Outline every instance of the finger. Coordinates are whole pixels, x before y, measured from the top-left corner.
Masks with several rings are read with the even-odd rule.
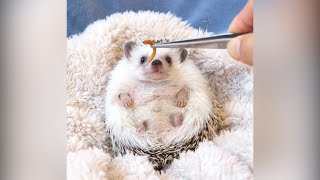
[[[231,40],[228,44],[227,49],[232,58],[236,60],[244,63],[249,65],[253,65],[253,42],[254,40],[253,33],[249,33],[249,34],[242,35],[235,38]]]
[[[253,30],[253,0],[249,0],[245,6],[241,11],[233,20],[229,27],[228,31],[232,33],[241,33],[252,32]]]

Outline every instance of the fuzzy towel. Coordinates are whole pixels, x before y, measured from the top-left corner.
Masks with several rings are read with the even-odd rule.
[[[229,56],[225,50],[193,49],[188,49],[189,53],[188,59],[192,59],[209,80],[212,88],[224,110],[223,118],[227,128],[214,140],[201,143],[196,151],[183,153],[180,158],[174,161],[171,166],[165,173],[159,174],[145,157],[130,154],[114,157],[109,138],[106,132],[104,114],[104,106],[107,81],[110,72],[123,55],[122,48],[124,43],[130,40],[161,39],[167,39],[178,40],[208,36],[212,34],[192,28],[185,22],[171,14],[148,12],[133,12],[119,13],[93,23],[82,33],[68,38],[67,43],[67,162],[67,179],[83,179],[252,179],[253,169],[253,89],[252,68],[234,61]]]

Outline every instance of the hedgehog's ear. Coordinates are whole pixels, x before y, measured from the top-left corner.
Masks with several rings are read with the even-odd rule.
[[[180,57],[180,61],[182,62],[187,58],[188,52],[186,49],[179,49]]]
[[[124,53],[126,58],[127,58],[131,57],[131,53],[133,49],[137,44],[137,43],[133,41],[128,41],[130,42],[125,43],[124,48]]]

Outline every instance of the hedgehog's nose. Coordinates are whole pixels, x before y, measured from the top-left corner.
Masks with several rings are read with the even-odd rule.
[[[162,65],[162,62],[159,60],[157,59],[155,60],[150,64],[155,65]]]

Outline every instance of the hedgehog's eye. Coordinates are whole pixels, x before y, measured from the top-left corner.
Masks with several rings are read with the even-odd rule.
[[[143,63],[146,61],[146,57],[143,56],[143,58],[142,56],[140,62]]]
[[[167,62],[167,63],[171,64],[172,61],[170,57],[168,56],[166,56],[165,59]]]

